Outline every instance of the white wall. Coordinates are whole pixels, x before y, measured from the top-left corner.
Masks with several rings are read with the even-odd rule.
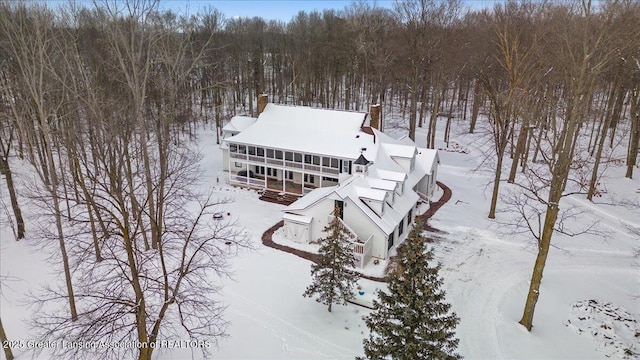
[[[372,256],[380,258],[386,258],[386,243],[387,237],[378,226],[351,201],[345,201],[344,216],[344,220],[356,233],[361,240],[366,241],[373,234]]]

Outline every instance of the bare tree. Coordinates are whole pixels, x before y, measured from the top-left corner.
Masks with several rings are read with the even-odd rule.
[[[491,118],[493,142],[496,157],[496,164],[491,203],[488,217],[492,219],[495,217],[505,151],[509,142],[509,135],[513,133],[516,121],[521,116],[523,107],[533,76],[536,72],[535,61],[532,56],[533,44],[525,42],[524,36],[531,29],[526,26],[530,16],[529,4],[525,3],[520,7],[514,2],[509,2],[503,6],[499,5],[495,8],[496,23],[494,28],[496,48],[494,69],[491,73],[481,72],[480,80],[491,104]]]
[[[611,50],[608,46],[610,39],[616,35],[609,31],[613,19],[605,14],[593,14],[590,1],[584,1],[574,13],[563,9],[549,14],[552,26],[547,27],[548,35],[557,39],[559,58],[566,62],[560,67],[563,77],[565,107],[561,127],[550,146],[553,150],[551,156],[544,155],[549,168],[548,195],[546,199],[538,198],[546,207],[544,219],[538,244],[538,252],[522,317],[519,323],[530,331],[533,325],[534,312],[540,293],[540,286],[560,208],[560,201],[565,193],[581,124],[586,120],[588,106],[597,76],[610,60],[609,54]]]
[[[52,69],[51,60],[55,57],[52,53],[53,15],[50,11],[36,6],[28,7],[21,3],[12,8],[2,4],[3,9],[0,13],[0,31],[6,40],[7,50],[13,59],[5,73],[7,76],[0,77],[2,84],[2,90],[6,92],[5,99],[14,99],[9,104],[11,114],[16,120],[16,128],[20,137],[30,149],[27,158],[34,166],[40,179],[45,186],[49,196],[46,200],[52,202],[58,241],[65,276],[71,320],[76,320],[78,315],[73,294],[72,278],[63,229],[63,206],[61,202],[60,174],[64,171],[57,158],[58,153],[54,153],[57,146],[54,134],[62,99],[52,87],[51,76]]]

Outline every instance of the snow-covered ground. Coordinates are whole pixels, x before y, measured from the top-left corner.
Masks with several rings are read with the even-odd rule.
[[[606,176],[607,193],[590,203],[582,195],[563,200],[586,211],[573,221],[579,224],[594,224],[603,235],[554,236],[535,314],[533,331],[528,332],[518,324],[524,304],[536,252],[532,236],[510,234],[496,221],[488,220],[491,172],[473,172],[481,160],[473,144],[477,144],[479,135],[470,135],[455,127],[451,138],[468,152],[442,151],[439,179],[453,190],[453,198],[430,220],[430,225],[445,232],[436,234],[438,241],[434,243],[437,259],[442,262],[447,298],[462,321],[457,329],[460,354],[469,359],[568,359],[640,358],[618,350],[627,346],[631,352],[640,353],[640,238],[630,230],[640,228],[640,169],[636,169],[636,180],[623,179],[624,171],[621,165],[609,166]],[[362,353],[362,340],[368,334],[361,317],[370,311],[357,305],[335,306],[332,313],[327,313],[326,307],[301,295],[310,281],[310,261],[263,246],[259,240],[263,232],[279,220],[282,206],[260,201],[255,191],[227,187],[214,132],[204,130],[200,139],[205,177],[221,196],[233,198],[226,210],[251,234],[257,250],[243,250],[232,261],[235,271],[234,280],[224,280],[223,298],[227,305],[226,318],[230,321],[229,334],[210,355],[217,359],[351,359]],[[29,330],[21,320],[31,315],[34,308],[27,307],[28,291],[55,279],[61,271],[48,264],[45,254],[30,247],[29,240],[14,242],[4,209],[0,208],[0,274],[9,278],[2,283],[1,316],[7,335],[13,340],[29,340]],[[202,356],[188,349],[163,349],[155,355],[160,359],[189,359]],[[18,359],[31,357],[30,350],[14,349]],[[24,182],[27,173],[16,163],[16,177]],[[362,285],[368,295],[379,285],[364,281]],[[3,178],[0,188],[2,201],[9,203]],[[418,128],[417,142],[422,146],[427,133]],[[590,299],[602,306],[588,306]],[[607,342],[622,344],[612,348]]]

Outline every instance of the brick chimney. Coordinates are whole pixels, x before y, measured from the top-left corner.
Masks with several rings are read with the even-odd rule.
[[[260,94],[259,96],[258,94],[257,112],[258,116],[263,112],[265,108],[268,103],[268,95],[266,94]]]
[[[370,119],[370,127],[374,128],[378,130],[381,130],[380,116],[380,111],[381,109],[380,104],[370,105],[370,113],[369,111]]]

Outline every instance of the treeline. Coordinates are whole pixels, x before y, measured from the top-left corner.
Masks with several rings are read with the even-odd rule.
[[[483,10],[468,11],[460,1],[409,0],[396,2],[391,10],[360,1],[341,9],[299,14],[287,22],[254,18],[228,18],[213,8],[187,19],[160,9],[157,0],[135,0],[85,7],[71,5],[53,10],[41,4],[0,0],[0,166],[9,190],[18,240],[26,233],[8,159],[16,155],[32,164],[42,186],[32,189],[32,196],[43,201],[50,220],[49,237],[57,241],[67,289],[55,298],[68,302],[68,317],[52,314],[41,327],[55,333],[72,330],[93,341],[131,332],[141,341],[156,341],[171,306],[191,303],[191,315],[207,308],[219,315],[220,306],[197,296],[217,289],[210,281],[181,295],[180,284],[195,286],[184,257],[214,256],[218,242],[239,241],[231,226],[218,229],[215,236],[194,237],[183,229],[199,227],[212,202],[202,201],[192,216],[183,216],[181,208],[201,198],[190,191],[197,178],[197,159],[188,146],[197,125],[212,122],[218,129],[234,114],[256,115],[256,95],[266,92],[273,102],[365,111],[371,104],[382,103],[385,118],[403,119],[408,137],[415,139],[417,127],[427,128],[427,147],[435,147],[437,118],[446,118],[444,141],[448,142],[452,120],[464,121],[470,132],[481,131],[490,135],[495,178],[489,217],[495,217],[503,170],[508,171],[507,181],[531,189],[533,198],[553,213],[540,227],[553,233],[559,199],[569,190],[597,197],[603,155],[622,147],[627,177],[631,179],[638,160],[640,69],[640,4],[636,1],[568,2],[508,1]],[[223,322],[216,315],[208,325],[180,316],[169,319],[189,330],[223,334]],[[98,300],[87,295],[111,288],[124,277],[130,286],[114,297],[104,292]],[[95,324],[101,302],[108,302],[116,312],[100,316],[106,323]],[[76,274],[93,273],[104,263],[112,277],[87,277]],[[513,204],[529,222],[531,204]],[[74,284],[81,288],[81,305],[77,305]],[[140,350],[140,358],[150,358],[152,350]],[[215,260],[216,271],[224,271],[223,263]],[[194,275],[205,278],[205,265]],[[191,295],[193,302],[177,302]],[[114,330],[121,319],[129,321]],[[541,233],[536,238],[551,240]]]

